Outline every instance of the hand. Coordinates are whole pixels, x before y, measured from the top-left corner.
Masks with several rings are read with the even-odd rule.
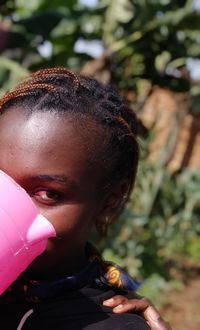
[[[104,301],[102,305],[113,308],[113,312],[119,314],[136,311],[134,312],[141,312],[143,316],[152,330],[172,330],[171,326],[165,321],[162,318],[158,311],[148,299],[137,296],[128,298],[128,296],[117,295],[109,299]]]

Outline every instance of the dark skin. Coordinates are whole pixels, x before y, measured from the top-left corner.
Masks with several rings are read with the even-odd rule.
[[[107,192],[102,193],[102,183],[105,179],[106,174],[100,161],[101,157],[95,158],[93,152],[101,153],[100,145],[104,139],[105,132],[98,124],[87,118],[86,131],[82,117],[81,125],[74,125],[72,118],[67,115],[59,116],[55,113],[45,112],[37,112],[28,116],[24,109],[12,108],[0,116],[0,169],[9,175],[26,190],[39,210],[55,227],[57,237],[49,239],[45,252],[34,260],[26,272],[34,279],[49,279],[74,273],[82,269],[87,262],[84,249],[90,232],[96,221],[101,221],[106,217],[113,217],[129,184],[124,180]],[[104,301],[104,305],[111,307],[115,313],[121,313],[133,311],[143,311],[146,319],[153,330],[169,330],[169,328],[148,300],[138,300],[133,297],[129,298],[117,295],[108,301]]]
[[[100,193],[99,189],[103,174],[97,162],[92,167],[90,161],[91,155],[86,142],[76,129],[66,115],[59,117],[56,113],[38,112],[27,117],[25,110],[11,109],[2,115],[0,119],[0,169],[4,171],[9,175],[26,190],[40,211],[55,227],[57,234],[57,238],[49,239],[46,251],[32,263],[29,269],[36,278],[56,277],[73,273],[81,269],[86,264],[84,248],[90,231],[96,219],[100,219],[113,211],[107,205],[108,199]],[[93,150],[98,150],[98,146],[91,140]],[[101,134],[101,130],[96,124],[96,129]]]

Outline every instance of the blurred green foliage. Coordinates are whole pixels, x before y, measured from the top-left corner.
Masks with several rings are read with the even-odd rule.
[[[91,57],[85,53],[77,54],[73,48],[78,39],[89,40],[101,40],[107,55],[112,57],[110,69],[112,73],[112,79],[121,88],[137,88],[137,84],[141,78],[151,80],[153,84],[157,84],[170,87],[179,90],[189,90],[190,86],[185,67],[187,57],[199,58],[200,52],[199,41],[200,13],[192,7],[193,0],[172,1],[162,0],[154,0],[150,1],[142,0],[99,0],[96,6],[91,8],[83,5],[78,0],[62,1],[32,0],[28,1],[22,0],[10,1],[0,5],[1,18],[10,25],[5,55],[11,59],[15,60],[30,70],[47,66],[63,65],[79,69]],[[41,56],[40,47],[48,44],[50,48],[48,55]]]
[[[92,57],[88,54],[75,52],[75,46],[78,40],[100,40],[104,49],[104,53],[109,63],[106,68],[111,73],[111,82],[121,89],[135,91],[136,95],[143,95],[144,86],[160,85],[176,90],[190,93],[194,104],[190,108],[199,113],[200,89],[199,83],[192,82],[186,66],[188,56],[197,60],[200,56],[200,41],[199,37],[200,19],[200,12],[194,9],[192,0],[99,0],[95,7],[87,7],[77,0],[30,0],[0,1],[0,85],[2,91],[9,90],[30,71],[43,67],[54,66],[67,66],[78,71]],[[131,275],[143,278],[148,277],[161,285],[170,277],[170,270],[175,264],[181,254],[185,254],[199,261],[200,249],[200,225],[199,221],[200,209],[200,173],[184,169],[175,175],[166,170],[164,160],[167,156],[167,149],[165,145],[161,152],[160,161],[153,165],[147,160],[148,154],[149,138],[141,140],[142,158],[140,164],[136,186],[128,206],[108,234],[108,239],[99,243],[100,247],[104,252],[106,258],[115,261],[128,269]],[[134,100],[136,108],[140,108],[144,100],[143,96]]]
[[[182,254],[187,255],[195,260],[199,260],[200,236],[200,225],[199,221],[200,207],[200,171],[192,172],[184,168],[178,175],[172,174],[159,164],[152,164],[146,160],[146,155],[144,155],[140,163],[139,171],[135,188],[130,199],[128,206],[124,211],[119,220],[113,225],[114,229],[111,230],[106,241],[101,243],[105,254],[108,255],[109,252],[114,261],[117,255],[119,264],[128,268],[132,276],[143,276],[144,278],[157,272],[165,279],[170,279],[170,269],[175,266]],[[148,142],[143,148],[143,153],[146,154]],[[106,248],[108,242],[110,242],[110,246]]]

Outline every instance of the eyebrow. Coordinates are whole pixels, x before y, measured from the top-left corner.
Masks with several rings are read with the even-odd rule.
[[[63,185],[66,186],[70,185],[76,188],[77,186],[77,184],[72,180],[65,175],[51,174],[38,174],[40,175],[33,176],[32,179],[36,179],[44,181],[53,182],[55,182]]]

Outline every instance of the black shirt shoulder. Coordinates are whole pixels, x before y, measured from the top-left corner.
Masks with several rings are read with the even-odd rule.
[[[8,306],[4,305],[4,312],[7,310],[7,317],[5,313],[3,319],[0,313],[0,322],[5,326],[1,329],[12,330],[16,330],[21,321],[21,330],[79,330],[83,329],[88,330],[115,330],[125,329],[140,330],[148,330],[150,329],[144,320],[140,315],[132,313],[118,314],[114,314],[111,308],[102,306],[103,300],[110,298],[117,294],[124,294],[124,292],[120,290],[116,290],[104,286],[90,285],[79,290],[63,292],[60,296],[53,299],[46,300],[40,303],[34,304],[9,304]],[[12,314],[15,318],[15,322],[9,323]]]
[[[112,328],[116,330],[124,329],[141,330],[148,330],[149,328],[143,318],[139,315],[132,313],[121,314],[121,315],[113,313],[111,308],[102,306],[103,300],[110,298],[116,294],[122,294],[122,291],[110,289],[93,285],[94,286],[89,286],[75,292],[69,292],[58,299],[53,301],[44,303],[36,308],[27,321],[24,330],[33,330],[37,329],[50,330],[65,330],[69,329],[76,330],[84,329],[91,330],[111,330]]]

